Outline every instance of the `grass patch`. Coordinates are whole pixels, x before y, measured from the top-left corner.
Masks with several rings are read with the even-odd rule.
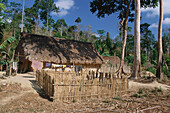
[[[161,87],[159,88],[155,87],[151,92],[156,94],[164,91],[162,89]]]
[[[121,98],[117,97],[112,98],[114,99],[121,100],[119,99]]]
[[[109,103],[110,101],[106,99],[107,100],[101,101],[104,103]]]
[[[143,88],[142,88],[140,89],[139,90],[139,91],[133,94],[131,97],[142,98],[147,97],[149,95],[149,91],[147,89]]]

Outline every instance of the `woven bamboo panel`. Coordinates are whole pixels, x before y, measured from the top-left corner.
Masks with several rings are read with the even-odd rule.
[[[59,72],[55,71],[43,71],[45,70],[37,71],[36,74],[36,80],[39,86],[44,89],[44,90],[49,97],[53,98],[54,101],[76,101],[93,98],[105,98],[117,96],[121,95],[123,91],[126,91],[128,87],[128,79],[126,78],[117,78],[115,75],[115,73],[109,73],[90,71],[86,69],[84,70],[79,72],[75,72],[74,70],[67,72],[62,72],[64,71]]]

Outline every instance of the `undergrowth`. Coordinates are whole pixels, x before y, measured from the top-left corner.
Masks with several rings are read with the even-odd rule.
[[[151,94],[153,94],[157,95],[158,93],[162,93],[163,91],[161,87],[159,88],[155,87],[155,88],[151,90],[144,88],[139,89],[139,91],[133,94],[131,97],[142,98],[147,97]]]

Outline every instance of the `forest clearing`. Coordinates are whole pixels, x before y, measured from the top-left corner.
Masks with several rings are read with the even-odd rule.
[[[47,113],[66,112],[70,113],[85,112],[90,113],[106,112],[118,113],[116,112],[137,113],[170,113],[170,20],[169,0],[80,0],[0,0],[0,113],[23,113],[32,112],[39,113],[43,112]]]

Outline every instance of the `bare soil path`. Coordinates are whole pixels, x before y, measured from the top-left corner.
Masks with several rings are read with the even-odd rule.
[[[166,113],[170,112],[170,101],[169,99],[170,95],[162,95],[162,92],[154,94],[150,90],[150,94],[146,97],[141,98],[131,97],[132,94],[133,96],[133,92],[128,93],[121,97],[116,99],[112,98],[106,99],[101,99],[89,100],[81,102],[69,103],[54,103],[50,101],[46,98],[45,97],[43,92],[36,83],[35,80],[35,74],[33,73],[28,73],[24,74],[18,74],[17,76],[11,77],[7,77],[7,79],[0,79],[0,86],[3,82],[10,86],[6,88],[11,90],[7,91],[9,90],[0,91],[0,112],[9,113],[15,112],[20,113],[26,112],[30,113],[35,112],[44,112],[48,113],[63,112],[96,112],[134,112],[138,111],[152,113],[152,112],[159,113],[157,112]],[[136,90],[136,91],[141,88],[156,88],[154,87],[160,88],[160,87],[164,90],[170,91],[170,86],[156,82],[155,81],[151,83],[143,83],[135,82],[130,80],[129,83],[129,90]],[[21,84],[21,88],[17,87],[15,87],[14,83]]]
[[[0,84],[1,84],[5,83],[6,85],[11,84],[20,84],[23,90],[18,92],[19,93],[13,93],[12,95],[4,97],[5,98],[0,99],[0,105],[4,105],[10,102],[10,101],[18,99],[26,94],[31,92],[32,93],[36,94],[40,94],[42,91],[38,85],[36,83],[35,78],[35,74],[32,72],[28,72],[30,73],[21,74],[17,74],[17,76],[8,77],[5,79],[0,79]],[[13,90],[15,90],[14,88]]]
[[[138,90],[143,88],[152,89],[157,88],[161,88],[163,90],[170,91],[170,86],[169,86],[165,84],[158,83],[157,81],[153,81],[152,83],[143,83],[135,82],[131,80],[129,80],[129,90]]]

